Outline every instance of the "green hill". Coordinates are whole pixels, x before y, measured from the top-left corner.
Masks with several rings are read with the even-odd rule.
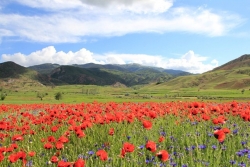
[[[206,72],[202,74],[195,75],[181,76],[168,81],[169,82],[165,82],[160,85],[158,85],[158,87],[162,87],[175,89],[186,88],[196,88],[200,90],[205,89],[249,89],[250,87],[250,55],[244,55],[223,65],[214,69],[214,70]]]

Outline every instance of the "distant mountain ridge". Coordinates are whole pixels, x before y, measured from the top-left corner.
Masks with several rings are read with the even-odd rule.
[[[191,74],[183,71],[175,70],[170,70],[173,75],[169,74],[166,69],[154,67],[145,66],[138,64],[127,64],[123,65],[111,64],[106,64],[104,65],[91,63],[85,64],[62,65],[49,63],[31,66],[26,68],[17,64],[13,62],[6,62],[0,64],[0,78],[10,78],[14,77],[18,78],[27,72],[33,73],[32,79],[45,85],[52,85],[75,84],[82,84],[105,85],[112,85],[118,82],[127,86],[130,86],[143,84],[147,84],[155,82],[162,83],[160,82],[165,82],[179,75],[189,75]],[[26,79],[28,77],[31,75],[26,75]]]
[[[176,76],[190,75],[193,74],[185,71],[169,69],[160,68],[160,67],[145,66],[138,64],[134,63],[130,64],[122,64],[124,65],[116,64],[103,64],[105,65],[92,63],[88,63],[86,64],[74,64],[69,66],[73,66],[87,69],[90,68],[97,68],[102,69],[115,70],[127,72],[135,72],[144,69],[154,69],[158,71],[167,73],[171,75]],[[59,67],[60,65],[58,64],[46,63],[44,64],[36,65],[28,67],[29,68],[37,71],[41,73],[51,72],[49,70],[53,71],[52,70]]]
[[[175,89],[195,87],[197,90],[208,89],[250,89],[250,54],[245,54],[210,71],[200,74],[193,75],[183,71],[144,66],[139,64],[127,64],[123,65],[109,64],[104,65],[91,63],[85,64],[62,65],[49,63],[32,66],[27,68],[19,65],[13,62],[0,63],[0,76],[1,86],[4,80],[6,86],[10,83],[9,80],[15,78],[21,78],[20,83],[33,83],[39,86],[39,83],[46,85],[82,84],[101,85],[118,85],[131,86],[145,84],[153,84],[155,89],[158,87],[164,87],[164,89],[170,89],[177,90]]]

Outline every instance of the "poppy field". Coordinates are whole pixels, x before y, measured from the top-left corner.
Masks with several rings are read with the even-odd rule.
[[[187,102],[176,101],[174,102],[140,102],[142,103],[128,102],[119,103],[113,102],[109,102],[103,103],[99,102],[72,104],[0,104],[0,166],[13,167],[44,167],[48,166],[55,167],[119,167],[149,166],[164,167],[196,167],[209,166],[213,167],[250,166],[250,143],[249,139],[250,129],[250,103],[233,101],[229,102],[197,102],[199,101]]]

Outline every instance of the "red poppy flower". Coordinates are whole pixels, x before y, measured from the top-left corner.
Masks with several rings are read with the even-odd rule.
[[[71,167],[72,164],[70,162],[66,162],[62,160],[60,162],[59,160],[57,167]]]
[[[167,151],[165,150],[161,150],[156,154],[158,158],[160,158],[161,161],[164,162],[168,160],[169,159],[169,155]]]
[[[10,154],[8,158],[11,163],[15,163],[19,158],[16,153],[12,153],[14,154]]]
[[[51,131],[54,132],[55,132],[59,129],[58,128],[57,126],[53,126],[52,128],[51,126]]]
[[[109,131],[109,135],[114,135],[114,128],[110,128]]]
[[[3,153],[0,153],[0,162],[4,160],[4,156]]]
[[[53,136],[49,136],[48,139],[49,142],[55,142],[56,140],[57,139]]]
[[[23,140],[23,136],[21,135],[15,135],[12,137],[12,141],[18,141]]]
[[[50,149],[54,146],[49,142],[47,143],[45,143],[44,146],[45,149]]]
[[[74,163],[73,167],[84,167],[85,163],[85,161],[84,160],[80,158],[81,159],[79,159]]]
[[[31,151],[27,154],[31,157],[35,156],[36,152],[32,151]]]
[[[143,122],[143,126],[144,128],[149,130],[150,129],[152,128],[152,122],[147,120],[144,120]]]
[[[65,143],[69,142],[69,139],[67,137],[63,136],[62,136],[57,140],[62,142]]]
[[[26,153],[24,151],[20,151],[15,154],[18,156],[18,159],[23,159],[21,160],[26,159]]]
[[[165,139],[165,137],[164,136],[160,136],[158,140],[159,142],[163,142]]]
[[[56,146],[56,149],[59,150],[63,148],[64,146],[64,144],[62,142],[58,141],[55,146]]]
[[[230,133],[230,129],[226,128],[223,128],[222,131],[226,134]]]
[[[59,160],[57,156],[52,156],[50,160],[52,163],[57,163]]]
[[[214,131],[214,136],[217,140],[218,139],[219,142],[223,142],[225,139],[226,135],[223,130],[218,130]]]
[[[136,147],[132,144],[128,142],[126,142],[123,144],[123,148],[125,152],[133,152],[135,148]]]
[[[84,132],[80,129],[79,128],[76,132],[77,137],[81,138],[85,136]]]
[[[108,155],[106,151],[104,150],[98,150],[96,153],[97,157],[98,155],[102,161],[106,161],[108,159]]]
[[[148,141],[146,144],[146,146],[145,146],[147,150],[152,151],[150,152],[155,152],[156,150],[156,143],[152,141]]]
[[[120,155],[123,159],[125,157],[126,153],[125,149],[123,148],[122,147]]]

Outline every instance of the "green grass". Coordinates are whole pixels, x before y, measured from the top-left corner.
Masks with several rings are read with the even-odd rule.
[[[250,96],[250,90],[246,89],[242,95],[241,89],[205,89],[189,88],[167,89],[166,86],[160,85],[152,84],[150,85],[143,85],[135,87],[125,87],[117,88],[110,86],[83,85],[68,85],[52,87],[28,87],[28,86],[23,89],[14,90],[10,89],[4,89],[0,92],[7,94],[7,95],[4,101],[0,101],[0,103],[10,104],[39,103],[70,103],[91,102],[95,101],[104,102],[112,101],[119,102],[136,101],[134,102],[153,101],[166,101],[195,99],[202,100],[233,100],[231,99],[240,100],[249,100]],[[55,100],[54,96],[57,92],[61,92],[63,96],[62,100]],[[37,97],[37,93],[46,94],[43,98],[43,100]]]

